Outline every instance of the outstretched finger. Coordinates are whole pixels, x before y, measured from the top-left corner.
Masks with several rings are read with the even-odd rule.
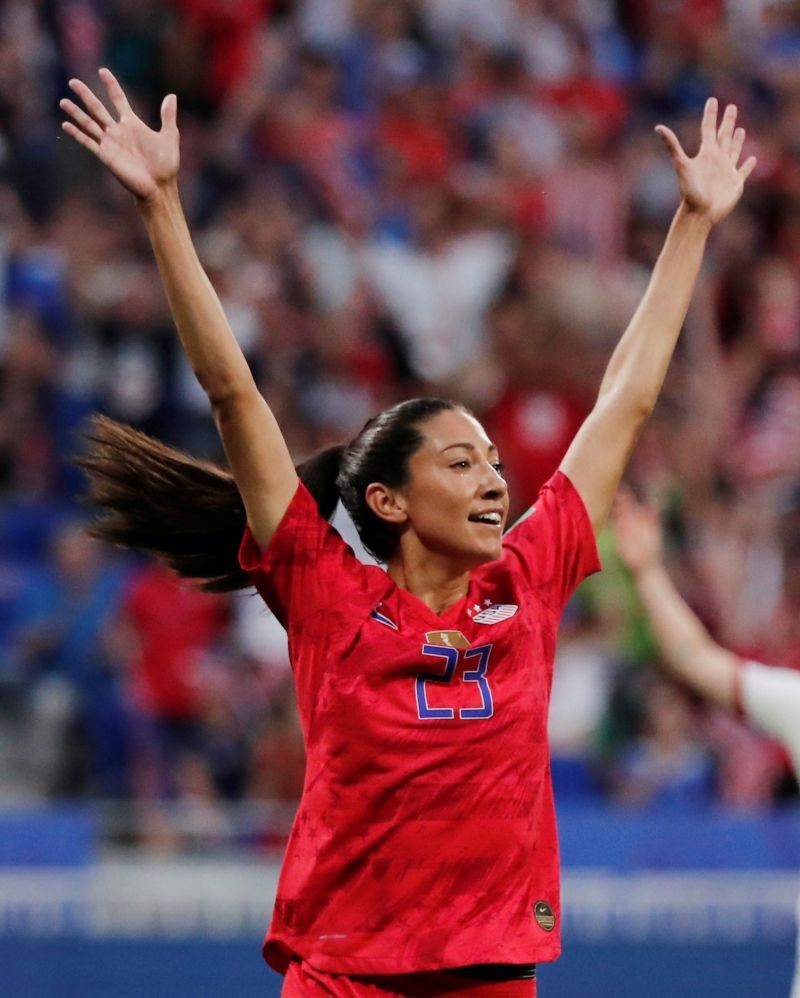
[[[106,128],[115,121],[105,106],[87,85],[78,79],[70,79],[69,84],[70,88],[80,97],[92,118],[102,127]]]
[[[728,153],[730,150],[732,138],[734,131],[737,114],[737,109],[736,105],[731,104],[726,107],[717,136],[719,147],[723,153]]]
[[[177,128],[177,98],[175,94],[168,94],[163,99],[160,112],[162,129]]]
[[[116,110],[120,115],[133,113],[127,98],[120,84],[112,72],[106,68],[100,68],[99,73],[104,84],[109,97]]]
[[[671,129],[664,125],[657,125],[655,130],[663,140],[668,149],[673,160],[676,163],[684,162],[687,157],[676,135]]]
[[[701,124],[701,144],[712,142],[716,139],[717,132],[718,100],[714,97],[709,97],[706,102]]]
[[[740,127],[735,129],[732,139],[729,154],[733,166],[737,165],[746,136],[745,129]]]
[[[101,141],[103,136],[103,129],[99,124],[72,101],[64,97],[59,103],[59,107],[72,118],[77,125],[86,133],[97,141]]]
[[[76,126],[70,122],[62,122],[62,129],[79,143],[99,157],[99,143]]]
[[[738,174],[745,182],[757,164],[757,160],[755,156],[750,156],[739,169]]]

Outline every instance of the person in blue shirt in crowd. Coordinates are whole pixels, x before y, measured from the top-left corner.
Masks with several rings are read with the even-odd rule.
[[[49,794],[61,796],[88,790],[99,796],[120,796],[126,792],[127,725],[120,678],[114,666],[113,631],[109,626],[117,614],[128,572],[122,562],[108,558],[85,533],[81,522],[67,522],[56,531],[51,543],[52,557],[44,567],[31,569],[14,602],[15,632],[10,646],[15,649],[6,669],[6,684],[15,688],[24,708],[22,764],[35,770],[36,782]]]

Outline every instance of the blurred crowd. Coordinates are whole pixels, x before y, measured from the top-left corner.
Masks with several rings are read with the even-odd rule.
[[[144,119],[155,126],[164,93],[177,93],[182,144],[181,194],[200,254],[245,353],[299,460],[321,446],[353,435],[370,415],[402,398],[431,393],[461,399],[484,421],[506,464],[515,514],[530,504],[593,403],[605,362],[642,294],[677,201],[672,166],[652,126],[667,122],[693,153],[706,96],[737,104],[759,164],[741,204],[715,235],[662,399],[633,457],[629,478],[638,493],[664,508],[671,571],[715,638],[746,655],[800,669],[800,1],[785,0],[4,0],[0,16],[0,795],[127,801],[140,817],[135,835],[161,845],[186,844],[164,815],[190,814],[189,828],[222,829],[231,806],[295,800],[302,785],[303,761],[283,633],[256,597],[214,597],[181,587],[162,567],[99,547],[84,534],[83,481],[72,463],[87,416],[97,409],[193,453],[222,459],[207,401],[182,358],[135,206],[86,152],[61,134],[58,102],[73,75],[95,85],[97,66],[111,66]],[[561,801],[612,801],[629,808],[768,807],[797,796],[778,748],[666,681],[610,537],[602,538],[605,572],[584,586],[565,614],[556,669],[551,726],[556,788]]]

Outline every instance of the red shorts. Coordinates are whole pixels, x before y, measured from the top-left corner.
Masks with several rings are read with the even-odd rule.
[[[313,969],[306,962],[292,961],[287,970],[281,994],[283,998],[372,998],[472,998],[536,998],[536,980],[522,980],[499,982],[484,981],[444,971],[398,975],[363,976],[330,974]]]

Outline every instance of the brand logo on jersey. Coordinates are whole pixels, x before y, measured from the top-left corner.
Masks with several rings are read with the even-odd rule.
[[[470,647],[470,642],[462,632],[455,630],[445,630],[445,631],[426,632],[426,643],[432,645],[442,646],[460,649],[466,649]]]
[[[547,932],[552,931],[555,925],[555,916],[552,908],[546,901],[540,900],[535,903],[533,907],[533,913],[536,921],[540,928]]]
[[[386,613],[382,612],[381,608],[384,604],[379,604],[370,614],[371,618],[395,630],[399,630],[398,626]]]
[[[495,604],[485,609],[473,616],[473,621],[477,623],[488,624],[493,624],[508,619],[516,614],[519,608],[518,605],[508,604]]]

